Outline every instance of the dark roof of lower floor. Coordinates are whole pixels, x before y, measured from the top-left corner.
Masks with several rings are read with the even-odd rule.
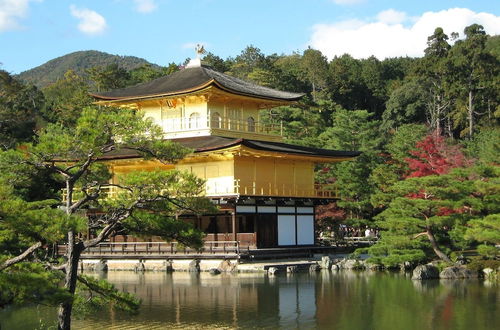
[[[191,149],[196,153],[220,150],[241,145],[257,150],[306,156],[318,157],[347,158],[356,157],[362,153],[358,151],[341,151],[317,148],[295,145],[279,142],[275,142],[252,140],[240,138],[233,138],[214,136],[205,136],[203,137],[196,137],[173,139],[172,141]],[[105,154],[101,159],[117,159],[140,158],[140,154],[135,150],[125,148],[118,150],[114,150]]]

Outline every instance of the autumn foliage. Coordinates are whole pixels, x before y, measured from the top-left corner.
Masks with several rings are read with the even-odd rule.
[[[416,144],[416,149],[410,152],[414,158],[406,158],[410,170],[406,177],[420,177],[432,175],[440,175],[449,173],[451,169],[455,168],[468,166],[470,162],[467,160],[461,150],[460,146],[448,144],[443,136],[435,132],[428,135]]]

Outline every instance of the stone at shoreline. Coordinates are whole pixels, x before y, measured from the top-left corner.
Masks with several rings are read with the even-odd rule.
[[[439,271],[437,267],[433,265],[429,264],[425,264],[427,265],[420,265],[416,267],[413,271],[412,278],[414,280],[418,280],[435,279],[439,278]]]
[[[94,267],[94,271],[99,272],[106,272],[108,270],[108,266],[104,260],[100,260],[100,261],[96,263]]]
[[[483,273],[486,278],[490,277],[495,271],[491,268],[486,268],[482,270]]]
[[[346,269],[350,270],[357,269],[365,269],[366,267],[365,263],[363,261],[352,259],[345,259],[336,264],[341,269]]]
[[[449,266],[451,267],[447,267],[439,274],[439,278],[444,279],[457,279],[472,278],[476,278],[478,277],[478,273],[467,268],[462,266]]]
[[[136,263],[134,267],[134,271],[139,272],[144,272],[145,270],[145,266],[143,262],[139,262],[137,263]]]
[[[274,275],[278,273],[278,268],[276,267],[269,267],[268,271],[268,275]]]
[[[379,270],[383,270],[384,268],[385,267],[381,264],[372,264],[368,263],[368,268],[371,270],[375,271]]]
[[[411,269],[412,267],[412,266],[411,262],[407,261],[404,262],[400,264],[399,265],[401,271],[407,271]]]
[[[321,260],[320,265],[322,269],[331,269],[332,265],[332,261],[330,257],[328,256],[322,256]]]
[[[167,260],[166,262],[165,260],[165,268],[166,272],[172,272],[174,271],[173,262],[171,260]]]
[[[232,264],[230,260],[225,260],[221,262],[218,268],[220,272],[232,272],[236,270],[237,268],[237,263]]]
[[[309,271],[312,272],[317,272],[321,270],[323,268],[319,265],[317,264],[313,264],[309,267]]]
[[[215,268],[211,268],[209,271],[210,274],[213,275],[217,275],[221,274],[221,271],[219,269]]]
[[[194,260],[189,263],[188,270],[190,272],[200,272],[200,269],[199,260]]]

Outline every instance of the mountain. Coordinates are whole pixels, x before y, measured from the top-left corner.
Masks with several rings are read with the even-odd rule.
[[[31,83],[40,88],[42,88],[54,82],[63,77],[68,70],[72,70],[81,75],[85,74],[85,69],[97,66],[106,66],[112,64],[117,64],[125,69],[130,70],[148,64],[159,68],[159,66],[151,63],[141,58],[130,56],[124,56],[114,55],[103,52],[92,50],[87,51],[77,51],[51,60],[41,65],[21,73],[17,77],[26,82]]]

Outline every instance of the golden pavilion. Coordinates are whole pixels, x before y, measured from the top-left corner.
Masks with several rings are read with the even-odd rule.
[[[194,152],[176,164],[166,165],[149,160],[142,159],[134,152],[109,155],[105,157],[114,176],[131,171],[156,168],[175,169],[189,171],[205,180],[205,194],[219,209],[218,214],[210,214],[192,219],[197,227],[206,233],[206,241],[233,241],[248,249],[315,246],[315,206],[338,199],[335,187],[320,185],[315,182],[315,167],[320,163],[330,163],[351,160],[360,152],[327,150],[283,143],[282,127],[270,127],[261,123],[261,112],[279,106],[292,104],[302,98],[303,94],[290,93],[261,86],[218,72],[202,64],[199,58],[190,62],[184,69],[152,81],[134,86],[93,95],[97,103],[106,106],[135,108],[163,128],[165,137],[192,149]],[[121,237],[121,241],[131,238]]]

